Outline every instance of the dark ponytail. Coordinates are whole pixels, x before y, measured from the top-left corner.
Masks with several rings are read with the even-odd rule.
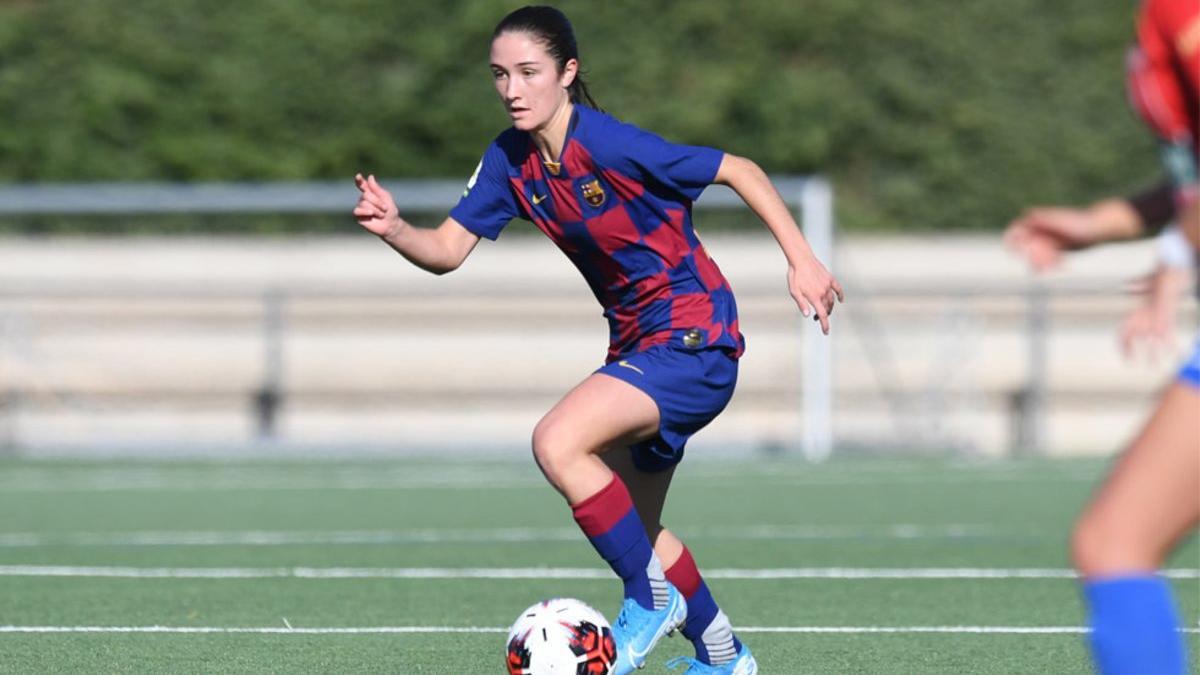
[[[557,8],[546,6],[526,6],[512,12],[503,18],[494,30],[492,37],[493,41],[503,33],[518,32],[527,33],[545,45],[546,51],[555,62],[560,73],[570,59],[579,60],[578,49],[572,26],[566,16]],[[601,110],[592,97],[584,80],[581,69],[567,89],[572,103],[583,104],[597,110]]]

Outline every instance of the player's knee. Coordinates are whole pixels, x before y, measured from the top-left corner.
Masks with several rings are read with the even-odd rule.
[[[1070,547],[1072,562],[1075,568],[1085,575],[1093,573],[1103,556],[1103,532],[1097,527],[1092,518],[1085,514],[1075,524],[1071,534]]]
[[[553,481],[564,473],[578,458],[579,452],[567,427],[562,423],[548,417],[542,419],[535,427],[532,438],[532,450],[536,461],[544,473]]]
[[[1070,546],[1073,565],[1083,576],[1092,576],[1149,569],[1158,567],[1159,549],[1145,536],[1145,531],[1123,514],[1092,508],[1077,521],[1072,532]]]

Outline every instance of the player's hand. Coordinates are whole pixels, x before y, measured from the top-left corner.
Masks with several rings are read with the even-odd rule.
[[[358,223],[371,233],[385,238],[403,226],[403,222],[399,217],[397,207],[391,194],[378,184],[373,174],[365,178],[360,174],[355,175],[355,182],[361,194],[353,212]]]
[[[844,294],[840,285],[820,261],[811,256],[808,260],[798,265],[789,265],[787,277],[789,291],[804,316],[811,317],[820,323],[823,333],[828,335],[830,328],[829,317],[832,313],[836,302],[844,302]]]
[[[1173,313],[1164,314],[1151,305],[1144,305],[1138,307],[1127,316],[1123,322],[1119,334],[1120,346],[1126,359],[1133,360],[1138,352],[1143,353],[1150,362],[1157,362],[1160,356],[1172,353],[1176,349],[1175,336],[1175,322]]]
[[[1144,302],[1126,317],[1119,332],[1119,339],[1122,350],[1127,359],[1133,359],[1138,351],[1145,354],[1151,362],[1157,361],[1160,356],[1172,353],[1176,348],[1176,317],[1180,293],[1189,285],[1190,276],[1185,270],[1161,265],[1155,272],[1134,282],[1129,289],[1145,296]]]
[[[1063,253],[1092,245],[1095,227],[1093,214],[1087,209],[1056,207],[1036,207],[1027,211],[1008,225],[1004,233],[1004,242],[1011,249],[1026,259],[1035,271],[1042,272],[1054,268],[1060,263]]]

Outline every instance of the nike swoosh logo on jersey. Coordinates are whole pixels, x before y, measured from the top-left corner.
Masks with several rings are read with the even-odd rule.
[[[618,366],[630,369],[642,375],[646,374],[640,369],[624,360],[622,360],[617,363]]]
[[[547,195],[542,195],[540,196],[535,194],[532,199],[532,203],[535,205],[539,204],[547,198]]]

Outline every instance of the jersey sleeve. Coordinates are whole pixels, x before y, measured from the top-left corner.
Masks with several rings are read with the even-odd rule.
[[[1170,36],[1163,32],[1160,17],[1152,12],[1158,5],[1146,2],[1139,18],[1136,43],[1127,56],[1127,91],[1134,108],[1155,133],[1165,141],[1173,143],[1187,140],[1195,134],[1194,121],[1190,117],[1188,98],[1189,85],[1180,76],[1177,57]]]
[[[1200,30],[1200,3],[1171,0],[1147,0],[1142,6],[1137,28],[1137,41],[1127,56],[1127,89],[1134,108],[1160,139],[1160,155],[1176,189],[1175,200],[1178,209],[1200,198],[1200,189],[1197,185],[1197,159],[1200,154],[1200,133],[1196,113],[1196,92],[1200,85],[1200,48],[1190,55],[1179,52],[1179,32],[1194,23]]]
[[[516,200],[509,183],[506,156],[498,142],[493,142],[485,152],[458,203],[450,212],[451,217],[469,231],[481,237],[494,240],[512,219],[520,215]]]
[[[653,133],[614,120],[608,147],[615,148],[615,157],[611,158],[612,168],[639,179],[644,183],[657,183],[675,192],[689,201],[695,201],[707,186],[713,183],[725,152],[713,148],[672,143]]]

